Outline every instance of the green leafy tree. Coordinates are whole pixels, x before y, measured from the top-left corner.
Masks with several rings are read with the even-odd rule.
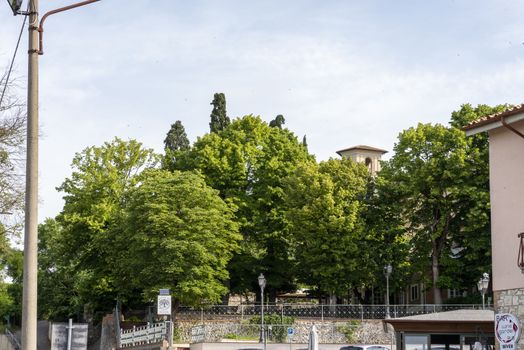
[[[390,264],[393,268],[393,276],[390,280],[390,292],[394,292],[395,289],[404,287],[410,283],[414,273],[410,262],[411,248],[408,236],[405,233],[402,217],[397,210],[397,188],[389,184],[383,176],[373,177],[368,181],[366,194],[363,200],[361,214],[365,227],[359,248],[362,253],[362,262],[361,266],[365,266],[365,273],[360,284],[353,287],[353,295],[357,297],[361,304],[373,304],[372,295],[378,292],[380,287],[384,286],[384,266]],[[382,290],[385,294],[387,290]]]
[[[287,218],[290,222],[290,232],[295,242],[295,253],[301,282],[316,287],[320,292],[329,294],[333,302],[335,296],[347,295],[348,290],[353,286],[359,286],[366,275],[367,264],[362,262],[367,250],[361,250],[360,242],[363,237],[363,223],[361,219],[362,201],[365,194],[368,172],[365,166],[346,159],[331,160],[318,164],[312,163],[299,166],[287,180],[286,187],[287,200],[289,207]]]
[[[228,291],[224,283],[228,278],[227,265],[233,254],[238,248],[238,242],[241,237],[238,233],[238,225],[234,222],[234,210],[219,197],[217,191],[207,186],[202,176],[189,172],[170,172],[162,170],[147,170],[140,177],[140,184],[128,193],[122,227],[123,232],[119,236],[118,240],[124,252],[118,262],[119,282],[139,290],[146,299],[153,298],[160,288],[170,288],[176,304],[199,305],[204,302],[215,303]]]
[[[165,151],[184,151],[190,149],[190,144],[186,134],[185,129],[180,120],[178,120],[173,124],[168,132],[164,142],[165,147]]]
[[[475,165],[469,162],[471,149],[463,132],[453,127],[448,128],[441,125],[419,124],[418,126],[404,131],[399,135],[398,143],[394,146],[395,154],[390,161],[385,163],[380,174],[390,187],[386,191],[396,195],[395,208],[400,214],[406,231],[412,243],[412,264],[422,277],[426,274],[428,266],[428,257],[430,257],[431,283],[436,304],[440,304],[442,300],[439,288],[447,286],[446,279],[442,278],[443,264],[453,252],[462,249],[464,230],[471,228],[473,218],[485,221],[484,213],[479,213],[479,206],[475,202],[480,201],[486,206],[486,198],[484,193],[478,193],[478,184],[471,180],[474,175]]]
[[[23,172],[25,159],[24,145],[25,139],[26,116],[24,103],[19,100],[13,89],[14,83],[7,83],[6,73],[0,77],[0,91],[2,91],[2,99],[0,103],[0,316],[0,324],[19,320],[21,292],[21,270],[17,269],[18,257],[22,254],[17,250],[11,247],[11,242],[18,238],[23,224],[24,184]],[[13,283],[4,282],[9,277]]]
[[[74,266],[64,253],[69,248],[69,244],[63,238],[63,229],[59,222],[53,219],[48,218],[38,227],[39,241],[38,248],[39,246],[38,303],[38,313],[40,318],[57,321],[65,321],[70,318],[76,318],[83,313],[84,302],[79,295],[77,287],[79,272],[76,266]]]
[[[0,319],[0,324],[10,324],[19,322],[21,311],[21,290],[22,279],[21,252],[11,247],[9,243],[9,237],[4,227],[0,224],[0,315],[3,315]],[[9,278],[11,282],[5,282]]]
[[[230,123],[230,119],[227,115],[226,108],[226,101],[224,93],[215,93],[213,101],[210,104],[214,106],[210,117],[211,119],[210,124],[210,132],[215,133],[224,130]]]
[[[90,147],[75,156],[72,163],[73,171],[71,177],[66,179],[58,189],[64,193],[64,208],[57,218],[62,228],[59,234],[62,243],[55,248],[63,261],[75,276],[75,291],[79,296],[82,304],[87,304],[87,309],[109,309],[117,298],[125,298],[134,292],[124,288],[120,289],[114,283],[114,275],[113,266],[119,255],[114,246],[116,218],[120,217],[125,193],[136,184],[137,176],[145,169],[156,167],[158,157],[150,149],[144,149],[140,143],[134,140],[126,141],[116,138],[111,142],[106,142],[102,147]]]
[[[235,256],[230,264],[231,280],[231,289],[235,292],[241,293],[248,290],[259,290],[256,279],[261,271],[267,276],[268,281],[267,288],[269,297],[274,300],[277,291],[294,290],[293,260],[290,251],[290,242],[286,230],[284,187],[283,180],[294,171],[299,163],[314,161],[290,130],[270,127],[258,117],[246,116],[233,122],[220,133],[212,133],[205,135],[197,140],[190,151],[177,162],[178,168],[184,170],[193,169],[201,172],[210,186],[218,190],[222,198],[235,204],[238,208],[236,216],[241,228],[241,232],[244,238],[240,253]]]
[[[172,124],[164,141],[165,148],[164,146],[165,155],[163,159],[162,164],[164,169],[171,169],[175,166],[173,165],[181,153],[188,151],[190,148],[190,143],[186,134],[185,129],[181,122],[179,120]]]
[[[462,219],[462,224],[460,230],[454,234],[454,245],[452,254],[444,255],[442,261],[443,271],[441,277],[442,284],[449,288],[464,289],[475,285],[482,273],[491,270],[491,240],[489,189],[489,148],[488,137],[486,133],[481,133],[465,138],[468,145],[465,162],[469,175],[464,181],[463,192],[463,206],[468,207],[469,211]],[[458,110],[452,113],[450,123],[452,127],[460,128],[485,116],[504,111],[509,105],[498,105],[493,107],[485,105],[479,105],[474,107],[469,104],[465,104]]]

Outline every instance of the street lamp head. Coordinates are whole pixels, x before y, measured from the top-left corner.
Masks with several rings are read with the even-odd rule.
[[[384,266],[384,273],[386,276],[390,276],[392,272],[392,267],[389,263],[388,265]]]
[[[483,273],[483,277],[479,279],[479,280],[477,283],[477,287],[479,291],[480,292],[484,293],[487,291],[489,284],[490,278],[488,273]]]
[[[483,275],[482,282],[482,288],[485,290],[487,290],[489,285],[490,278],[488,273],[484,273]]]
[[[18,13],[20,9],[22,4],[22,0],[7,0],[12,10],[14,15],[18,14]]]
[[[258,283],[261,289],[264,289],[266,285],[266,280],[263,274],[261,273],[258,277]]]

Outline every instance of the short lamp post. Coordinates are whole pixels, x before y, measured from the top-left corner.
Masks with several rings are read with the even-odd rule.
[[[386,317],[384,318],[388,319],[390,318],[390,314],[389,297],[389,278],[391,275],[392,271],[392,267],[389,263],[388,265],[384,266],[384,272],[386,279],[386,296],[385,300],[386,304]]]
[[[266,285],[266,280],[263,274],[261,273],[258,277],[258,283],[260,287],[261,291],[261,341],[264,345],[264,350],[266,349],[266,343],[264,325],[264,289]]]
[[[482,297],[482,308],[484,311],[485,307],[485,297],[489,284],[490,278],[488,273],[483,273],[483,277],[479,279],[479,281],[477,283],[478,291],[481,293]]]

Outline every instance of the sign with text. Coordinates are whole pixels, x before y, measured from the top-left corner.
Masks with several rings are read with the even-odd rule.
[[[50,335],[51,335],[51,350],[64,350],[68,349],[68,333],[69,323],[52,323]],[[88,324],[72,324],[71,341],[71,350],[87,350],[88,334]]]
[[[205,325],[200,325],[193,327],[191,330],[191,342],[194,343],[199,343],[204,342],[205,338]]]
[[[171,296],[169,295],[158,295],[157,300],[157,314],[160,315],[171,315]]]
[[[495,335],[500,345],[500,350],[513,350],[517,347],[515,345],[519,338],[521,329],[520,328],[520,323],[517,317],[511,314],[505,313],[495,314]]]

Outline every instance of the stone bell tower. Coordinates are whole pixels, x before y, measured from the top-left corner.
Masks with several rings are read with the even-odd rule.
[[[380,171],[380,161],[383,154],[387,153],[387,151],[382,149],[372,147],[364,145],[360,145],[352,147],[335,152],[342,157],[347,159],[351,159],[356,162],[363,163],[368,167],[369,171],[372,176],[376,175],[376,173]]]

